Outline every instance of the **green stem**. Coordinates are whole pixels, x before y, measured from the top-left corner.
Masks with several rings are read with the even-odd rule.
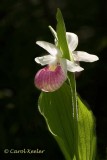
[[[74,147],[76,160],[79,160],[78,143],[78,113],[77,98],[76,88],[75,75],[72,73],[68,73],[68,78],[71,90],[72,100],[73,111],[74,125]]]

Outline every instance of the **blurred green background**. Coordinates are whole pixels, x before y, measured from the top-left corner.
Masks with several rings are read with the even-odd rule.
[[[37,106],[37,101],[40,94],[40,91],[35,88],[34,83],[34,77],[37,71],[42,67],[34,62],[35,57],[45,54],[43,50],[34,43],[38,40],[45,40],[53,43],[53,37],[48,28],[48,24],[55,28],[56,26],[56,18],[55,20],[57,6],[61,9],[65,22],[67,31],[76,33],[79,38],[79,44],[77,50],[82,50],[99,56],[100,60],[97,62],[89,64],[87,63],[80,63],[86,69],[81,73],[77,79],[77,90],[82,98],[89,104],[96,118],[97,145],[98,151],[98,158],[96,159],[106,160],[107,156],[107,91],[106,93],[107,87],[107,0],[62,0],[1,0],[0,3],[0,154],[0,160],[8,158],[12,160],[16,159],[43,160],[65,160],[56,142],[48,131],[46,124],[42,116],[39,114]],[[37,148],[45,150],[44,154],[4,154],[4,148],[11,149],[11,148],[18,149],[37,149]]]

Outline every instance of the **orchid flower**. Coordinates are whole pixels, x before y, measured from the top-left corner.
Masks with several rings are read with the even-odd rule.
[[[75,51],[76,48],[78,44],[78,38],[76,34],[68,32],[66,33],[66,37],[70,54],[73,59],[72,61],[68,60],[63,57],[63,53],[61,51],[57,46],[57,41],[58,41],[56,33],[53,29],[52,32],[54,32],[55,38],[55,43],[56,45],[43,41],[38,41],[35,43],[47,51],[51,55],[48,55],[40,57],[36,57],[35,60],[38,63],[44,66],[44,65],[48,65],[42,69],[40,69],[37,73],[35,77],[34,84],[35,82],[36,87],[43,91],[48,92],[52,92],[60,88],[62,84],[66,81],[67,77],[67,71],[72,72],[79,72],[83,70],[85,70],[77,64],[78,61],[91,62],[97,61],[98,59],[99,58],[95,55],[89,54],[85,52],[81,51]]]

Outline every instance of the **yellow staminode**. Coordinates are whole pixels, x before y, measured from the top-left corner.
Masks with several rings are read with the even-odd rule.
[[[58,67],[55,65],[50,65],[49,68],[50,71],[56,71],[54,70]]]

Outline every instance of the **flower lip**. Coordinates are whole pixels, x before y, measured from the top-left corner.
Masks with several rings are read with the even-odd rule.
[[[40,70],[39,70],[35,76],[34,83],[37,88],[45,92],[51,92],[55,91],[60,88],[66,79],[67,78],[64,73],[61,67],[62,66],[57,65],[59,66],[56,66],[52,71],[52,67],[51,69],[50,66],[47,66]]]

